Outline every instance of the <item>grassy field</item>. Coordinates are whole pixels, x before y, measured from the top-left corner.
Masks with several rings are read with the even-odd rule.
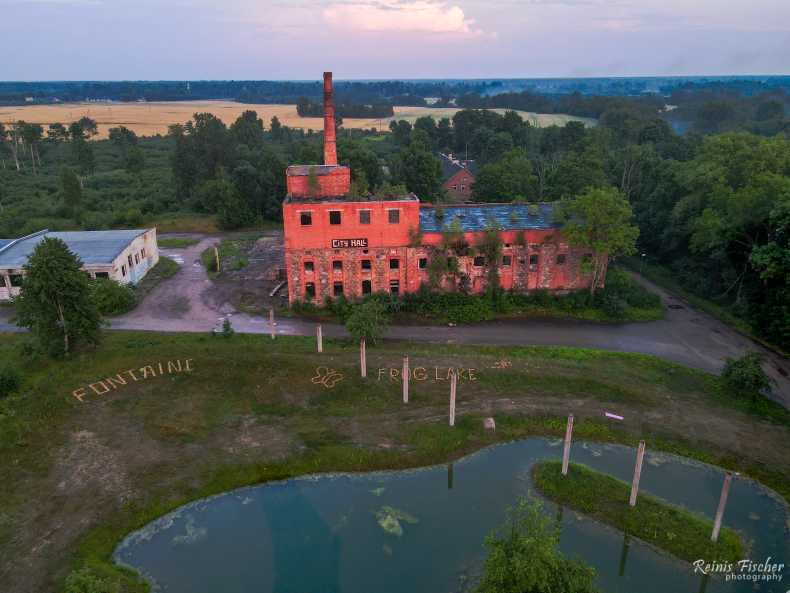
[[[286,126],[318,131],[323,129],[323,118],[303,118],[298,116],[295,105],[249,104],[218,100],[212,101],[157,102],[145,103],[69,103],[53,105],[15,106],[0,107],[0,122],[7,124],[22,120],[32,123],[48,124],[53,123],[69,123],[87,115],[98,123],[98,138],[106,138],[110,128],[123,125],[141,136],[166,135],[169,124],[186,122],[197,112],[211,112],[229,125],[245,110],[255,110],[266,124],[275,116]],[[375,128],[387,132],[391,119],[404,119],[413,123],[420,116],[431,115],[438,120],[443,117],[452,117],[457,108],[395,107],[395,117],[380,119],[345,119],[343,125],[347,128]],[[589,125],[595,125],[595,119],[575,117],[563,114],[537,114],[526,112],[519,112],[524,119],[539,126],[562,125],[572,120],[582,121]]]
[[[0,591],[53,591],[71,570],[85,565],[119,583],[119,591],[142,591],[145,587],[109,562],[113,548],[123,535],[185,502],[240,486],[307,473],[413,467],[448,460],[495,442],[537,435],[562,435],[568,411],[577,415],[576,438],[632,444],[648,437],[651,449],[670,451],[740,471],[762,481],[786,497],[790,494],[790,462],[784,452],[790,439],[788,412],[777,409],[770,414],[737,407],[719,392],[715,377],[644,355],[566,348],[517,348],[389,343],[368,347],[368,380],[359,379],[357,345],[327,339],[324,354],[316,354],[313,339],[239,335],[228,338],[199,335],[113,332],[105,334],[100,348],[57,362],[31,355],[25,335],[2,335],[0,358],[19,369],[24,379],[21,393],[0,401]],[[401,384],[391,376],[408,353],[412,369],[425,368],[425,380],[414,379],[409,405],[401,402]],[[448,367],[465,368],[458,390],[458,426],[447,427]],[[624,414],[626,421],[614,425],[602,420],[602,409]],[[495,416],[497,433],[484,431],[482,418]]]
[[[713,523],[708,519],[644,493],[640,493],[635,507],[628,506],[631,485],[580,464],[570,464],[567,476],[561,476],[561,461],[548,461],[533,465],[532,472],[534,482],[539,492],[551,500],[561,505],[570,507],[626,533],[663,549],[683,560],[690,562],[704,557],[707,561],[735,562],[743,557],[744,546],[739,537],[734,531],[726,527],[722,529],[718,542],[714,543],[710,540]]]

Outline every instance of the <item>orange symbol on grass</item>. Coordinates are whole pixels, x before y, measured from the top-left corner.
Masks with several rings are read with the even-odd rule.
[[[321,366],[316,368],[316,376],[312,377],[311,382],[315,384],[320,384],[328,389],[332,388],[345,377],[343,374],[336,370],[328,367]]]
[[[513,365],[512,364],[509,360],[501,359],[503,360],[496,361],[491,368],[498,369],[504,369],[509,368]]]

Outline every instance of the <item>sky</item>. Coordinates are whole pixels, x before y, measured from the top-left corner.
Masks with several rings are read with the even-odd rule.
[[[318,79],[324,70],[333,70],[337,79],[448,78],[499,78],[761,74],[790,74],[790,0],[210,0],[0,0],[0,80],[81,80]]]

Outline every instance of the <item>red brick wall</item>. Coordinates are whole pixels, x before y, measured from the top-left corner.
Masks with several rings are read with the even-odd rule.
[[[345,196],[350,190],[350,168],[346,167],[339,167],[327,174],[316,176],[320,187],[317,191],[310,188],[308,175],[287,175],[287,188],[288,194],[294,197],[327,196]]]
[[[443,183],[443,187],[449,196],[456,199],[467,200],[471,198],[472,188],[475,178],[469,171],[464,169],[458,172]],[[456,189],[452,189],[454,185]]]

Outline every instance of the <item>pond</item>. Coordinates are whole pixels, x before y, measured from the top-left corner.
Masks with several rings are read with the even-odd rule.
[[[436,593],[471,590],[484,560],[483,538],[505,519],[505,509],[533,489],[529,470],[536,461],[561,458],[562,441],[535,438],[487,448],[452,464],[410,471],[312,476],[241,489],[186,505],[127,537],[115,551],[115,561],[138,570],[160,590],[172,593],[372,593]],[[721,578],[703,579],[693,568],[638,541],[627,542],[622,533],[573,512],[547,503],[545,509],[561,523],[561,549],[569,556],[579,556],[597,568],[599,587],[608,593],[784,592],[790,588],[787,575],[782,582],[726,582]],[[789,563],[788,512],[780,498],[753,481],[734,479],[723,524],[740,531],[751,544],[749,559]],[[721,469],[647,449],[641,489],[711,518],[716,508],[723,478]],[[630,482],[636,452],[629,447],[574,442],[571,459]]]

